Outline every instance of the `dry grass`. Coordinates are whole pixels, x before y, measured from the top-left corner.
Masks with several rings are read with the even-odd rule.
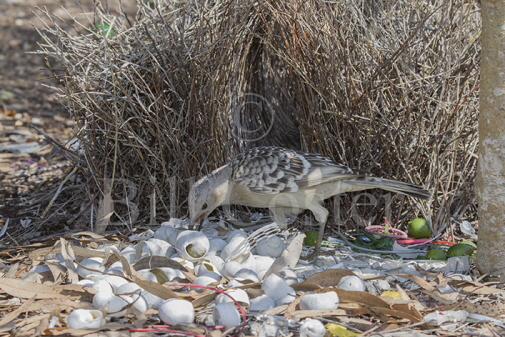
[[[451,216],[457,220],[474,215],[473,182],[476,168],[480,17],[476,1],[329,1],[222,0],[185,2],[141,2],[134,18],[122,12],[110,13],[99,6],[93,15],[64,22],[43,10],[41,15],[48,27],[40,33],[47,38],[40,52],[58,61],[62,70],[54,70],[65,86],[59,89],[75,119],[77,136],[82,142],[81,166],[89,179],[89,196],[101,190],[101,201],[109,185],[114,201],[137,188],[126,203],[115,203],[115,210],[124,216],[137,206],[140,211],[138,220],[123,218],[124,223],[153,222],[184,214],[185,200],[192,181],[222,164],[239,151],[255,145],[279,145],[322,153],[355,168],[369,169],[374,174],[421,184],[433,190],[433,199],[423,205],[394,201],[394,222],[419,213],[432,218],[435,229],[447,225]],[[109,24],[114,35],[95,29],[95,24]],[[343,219],[348,217],[348,208],[343,206]]]

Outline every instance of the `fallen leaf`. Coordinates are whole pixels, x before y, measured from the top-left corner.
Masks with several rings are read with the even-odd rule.
[[[138,270],[156,268],[166,267],[188,272],[188,270],[183,265],[176,261],[164,256],[147,256],[142,258],[133,265],[133,268],[138,271]]]
[[[475,303],[463,302],[458,302],[450,304],[441,306],[432,310],[446,311],[447,310],[465,310],[471,313],[473,313],[490,316],[491,317],[500,318],[499,316],[505,314],[505,303],[499,303],[479,302]]]
[[[161,298],[165,300],[171,298],[179,298],[179,296],[172,290],[158,283],[151,281],[143,279],[138,279],[134,281],[134,282],[142,288],[152,294]]]
[[[295,283],[290,286],[297,292],[303,292],[314,291],[323,288],[318,284],[312,283],[306,281],[299,283]]]
[[[298,261],[303,248],[303,241],[305,237],[305,234],[298,234],[291,242],[286,249],[282,252],[281,256],[277,258],[265,274],[264,278],[272,274],[278,274],[283,268],[287,267],[291,268],[295,266]]]
[[[308,277],[303,283],[313,283],[318,285],[322,287],[337,286],[343,276],[356,276],[356,274],[349,270],[343,269],[327,269],[327,270],[314,274]]]
[[[10,312],[0,320],[0,326],[4,327],[4,325],[16,320],[16,318],[20,315],[27,312],[34,312],[39,310],[43,308],[46,310],[52,306],[56,306],[64,308],[81,309],[94,309],[91,303],[85,302],[79,302],[67,299],[43,299],[41,300],[29,299],[14,311]],[[33,316],[36,317],[41,317],[39,316]]]
[[[455,280],[453,279],[448,281],[449,285],[454,288],[463,288],[460,290],[470,293],[478,295],[488,295],[505,292],[505,290],[491,287],[485,285],[478,282],[474,282],[465,280]]]
[[[287,304],[284,304],[271,309],[266,310],[261,313],[264,315],[281,315],[284,313],[288,306]]]
[[[373,307],[377,307],[390,308],[390,305],[378,296],[366,292],[354,291],[350,291],[337,288],[325,288],[323,292],[322,289],[316,292],[318,293],[330,291],[335,291],[338,295],[340,302],[353,302],[358,303],[362,305]]]
[[[296,319],[300,319],[317,317],[338,316],[347,316],[347,314],[345,310],[339,309],[322,309],[320,310],[300,310],[293,312],[290,316],[291,318]]]
[[[201,307],[202,308],[212,301],[213,300],[214,300],[218,293],[214,291],[211,291],[211,293],[208,293],[193,300],[192,303],[194,308],[196,309]]]
[[[97,292],[91,288],[80,285],[73,284],[56,286],[39,284],[39,283],[28,282],[18,279],[0,278],[0,288],[11,296],[23,298],[50,299],[59,298],[77,300],[86,300],[91,296]]]

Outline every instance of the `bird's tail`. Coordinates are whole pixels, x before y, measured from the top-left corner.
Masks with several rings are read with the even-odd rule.
[[[367,189],[376,188],[381,189],[422,199],[427,199],[431,196],[431,192],[425,189],[418,185],[392,180],[380,178],[366,176],[364,177],[358,177],[353,179],[355,183],[367,188]]]

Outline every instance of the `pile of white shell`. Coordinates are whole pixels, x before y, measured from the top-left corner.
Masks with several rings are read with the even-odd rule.
[[[216,229],[208,228],[200,232],[175,228],[182,223],[177,219],[172,219],[160,227],[156,232],[148,231],[146,235],[129,238],[139,242],[122,248],[119,252],[130,264],[134,264],[146,256],[163,256],[179,262],[188,269],[194,270],[196,277],[192,284],[204,286],[221,281],[223,276],[232,280],[226,286],[226,295],[220,294],[208,305],[212,310],[212,315],[199,317],[198,322],[209,325],[221,325],[232,327],[243,323],[236,303],[240,304],[246,311],[258,313],[293,301],[297,296],[291,284],[302,281],[292,269],[284,269],[279,273],[265,276],[266,272],[286,248],[286,241],[280,236],[271,236],[258,241],[255,247],[250,247],[246,233],[241,230],[231,231],[221,237]],[[135,283],[130,282],[123,278],[123,267],[119,261],[105,268],[101,258],[84,258],[76,269],[81,279],[78,283],[96,290],[93,300],[93,305],[97,310],[76,310],[69,315],[67,323],[70,328],[98,328],[112,317],[121,317],[129,313],[144,312],[149,309],[157,309],[160,320],[168,325],[195,322],[195,312],[191,302],[180,298],[164,300],[148,292]],[[337,294],[333,292],[323,294],[305,294],[300,303],[301,309],[337,309],[339,301]],[[251,299],[246,291],[236,288],[250,281],[262,283],[261,288],[264,294]],[[324,328],[312,321],[307,321],[299,331],[306,336],[318,336]],[[176,282],[186,279],[181,270],[170,268],[156,268],[165,274],[167,280]],[[353,279],[343,279],[341,287],[352,290],[365,290],[365,284],[358,276]],[[149,268],[136,271],[145,279],[157,282],[159,277]],[[99,250],[118,249],[112,246],[102,246]],[[268,328],[280,331],[285,328],[276,325]],[[307,271],[307,265],[299,267]],[[262,325],[255,325],[260,331]]]

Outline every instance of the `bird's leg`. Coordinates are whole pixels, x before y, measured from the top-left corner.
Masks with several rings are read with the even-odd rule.
[[[311,204],[309,208],[313,213],[316,219],[319,223],[319,228],[318,237],[315,248],[313,252],[303,259],[306,260],[311,260],[315,258],[320,254],[321,250],[321,246],[324,234],[325,228],[326,223],[329,211],[320,204],[318,203],[316,204]]]
[[[274,208],[272,211],[274,218],[274,220],[278,226],[281,230],[285,230],[287,227],[287,222],[284,208]]]

